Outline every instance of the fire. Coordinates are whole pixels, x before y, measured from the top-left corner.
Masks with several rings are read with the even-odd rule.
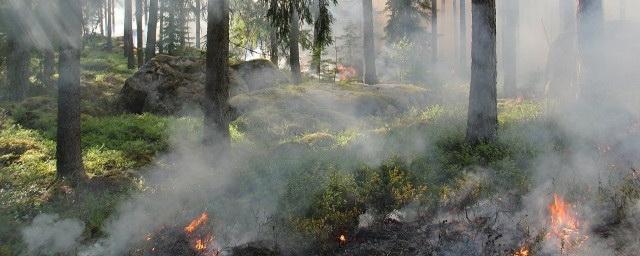
[[[341,81],[349,80],[354,78],[357,76],[357,72],[355,68],[349,66],[345,66],[341,64],[338,64],[337,69],[337,71],[339,75],[338,79]]]
[[[529,248],[526,246],[524,246],[520,248],[511,256],[527,256],[531,255],[529,253]]]
[[[563,254],[567,250],[571,250],[578,247],[588,239],[588,236],[581,234],[581,226],[577,216],[573,210],[571,205],[564,201],[562,197],[561,197],[556,194],[553,195],[553,201],[548,207],[550,215],[550,230],[547,236],[559,239],[560,245],[560,249]]]
[[[195,243],[194,248],[195,249],[198,251],[202,251],[206,250],[207,246],[203,241],[202,239],[197,239]]]
[[[190,222],[190,224],[185,227],[184,230],[185,232],[190,234],[191,233],[196,230],[199,226],[207,222],[208,218],[208,214],[205,212],[198,217]]]
[[[347,237],[343,234],[341,234],[338,238],[338,242],[339,240],[340,244],[344,244],[347,243],[348,239],[347,241]]]

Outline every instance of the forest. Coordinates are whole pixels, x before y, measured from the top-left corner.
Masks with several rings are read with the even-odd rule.
[[[640,1],[623,0],[0,0],[0,256],[151,256],[438,256],[548,256],[555,255],[606,256],[639,255],[640,245],[640,43],[640,11]]]

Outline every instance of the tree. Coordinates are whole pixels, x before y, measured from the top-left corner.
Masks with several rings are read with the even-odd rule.
[[[291,1],[289,9],[290,13],[290,26],[289,43],[290,57],[289,59],[292,76],[292,81],[295,85],[301,83],[302,79],[300,63],[299,45],[300,33],[300,25],[299,23],[300,19],[298,15],[298,10],[293,1]]]
[[[317,74],[320,78],[321,74],[322,59],[321,61],[322,54],[327,46],[333,42],[333,39],[331,35],[332,31],[331,26],[334,20],[334,19],[329,9],[330,4],[337,4],[337,0],[316,0],[314,4],[315,4],[314,27],[314,31],[312,61],[314,67],[315,67]]]
[[[604,18],[602,0],[578,0],[578,44],[579,60],[581,64],[581,75],[579,82],[581,92],[580,95],[582,101],[588,104],[594,104],[606,94],[606,82],[601,70],[601,66],[604,60],[604,44],[603,46]]]
[[[377,83],[377,79],[376,68],[374,35],[373,24],[373,7],[372,0],[363,0],[363,37],[364,59],[364,83],[371,85]]]
[[[459,8],[460,13],[459,18],[460,18],[459,25],[460,26],[459,33],[459,64],[461,69],[465,77],[467,76],[468,69],[467,49],[468,45],[467,38],[467,23],[466,19],[467,15],[466,6],[466,0],[460,0],[460,10]]]
[[[195,2],[194,10],[195,28],[196,37],[195,40],[195,47],[198,49],[202,48],[201,47],[201,26],[200,22],[201,20],[201,0],[194,0]]]
[[[23,100],[26,96],[29,86],[29,82],[30,70],[29,66],[31,58],[31,47],[28,35],[25,31],[28,27],[27,20],[20,16],[21,13],[31,12],[31,3],[26,1],[14,2],[1,13],[1,18],[6,25],[6,47],[7,57],[6,61],[7,69],[8,97],[10,100],[19,101]]]
[[[503,38],[502,50],[503,56],[503,66],[504,92],[506,97],[515,97],[517,94],[517,58],[519,18],[519,0],[511,0],[502,2],[504,13],[503,26],[503,30],[502,34]]]
[[[429,2],[417,0],[387,0],[385,8],[385,11],[389,13],[389,18],[385,27],[385,31],[388,41],[393,43],[405,40],[412,41],[425,33],[426,29],[421,25],[424,18],[429,16],[428,9],[429,11]]]
[[[438,59],[438,0],[431,0],[432,4],[431,9],[432,11],[431,20],[432,30],[431,28],[432,38],[432,63],[436,63]]]
[[[270,35],[270,58],[271,62],[275,65],[278,65],[279,59],[278,53],[279,41],[277,30],[277,28],[272,25]],[[277,9],[278,5],[277,0],[270,0],[269,7],[270,10],[274,10]]]
[[[148,23],[147,36],[146,61],[148,61],[155,56],[156,52],[156,38],[158,18],[158,0],[150,0],[149,7]]]
[[[135,66],[135,59],[133,51],[133,42],[132,21],[133,17],[132,16],[132,0],[125,0],[124,3],[125,4],[124,9],[124,53],[128,60],[128,68],[132,70]]]
[[[192,12],[185,0],[175,0],[167,1],[163,1],[165,10],[161,13],[166,14],[161,25],[163,28],[162,32],[161,43],[170,55],[175,55],[182,51],[186,47],[188,31],[189,14]]]
[[[497,81],[496,37],[496,17],[495,0],[472,0],[472,57],[471,78],[468,113],[468,120],[466,136],[467,141],[471,143],[477,143],[490,142],[496,139],[498,125],[497,116],[497,91],[496,86]]]
[[[144,64],[144,60],[143,39],[144,41],[143,34],[143,7],[142,2],[145,0],[136,0],[136,10],[137,44],[137,60],[138,68],[139,68]]]
[[[206,73],[205,96],[203,107],[204,109],[204,141],[206,145],[212,145],[218,143],[223,146],[229,143],[229,127],[231,107],[228,102],[229,96],[229,79],[228,75],[229,65],[228,61],[229,55],[229,5],[228,0],[208,0],[207,52],[206,55]]]
[[[111,13],[113,4],[113,0],[107,0],[107,7],[106,5],[107,12],[106,17],[107,15],[107,42],[106,46],[107,50],[112,50],[113,46],[112,39],[112,30],[113,32],[112,23],[112,15]]]
[[[304,0],[281,0],[275,6],[270,4],[267,16],[270,18],[272,26],[277,28],[279,36],[284,39],[288,39],[289,53],[289,60],[292,76],[292,82],[296,84],[300,83],[302,80],[302,76],[300,68],[300,56],[299,52],[300,38],[300,22],[312,23],[312,17],[306,1]]]
[[[60,21],[63,33],[61,41],[60,39],[58,94],[58,112],[56,158],[57,174],[59,178],[78,181],[86,177],[82,163],[81,148],[80,109],[80,59],[82,40],[81,28],[82,22],[82,17],[81,6],[79,0],[60,0],[60,10],[62,13]]]

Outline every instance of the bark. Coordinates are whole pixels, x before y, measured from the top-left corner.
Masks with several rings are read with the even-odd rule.
[[[146,56],[146,62],[155,57],[156,52],[156,40],[158,12],[158,0],[150,0],[149,7],[148,24],[147,35]]]
[[[432,11],[431,23],[432,27],[432,62],[435,63],[438,61],[438,55],[439,51],[438,46],[438,1],[436,0],[432,0],[432,7],[431,5]]]
[[[207,145],[217,144],[224,148],[230,143],[229,136],[229,127],[231,108],[228,102],[229,96],[229,82],[228,71],[229,65],[228,61],[229,53],[229,5],[228,0],[208,0],[207,48],[205,98],[203,105],[205,115],[204,118],[204,143]]]
[[[12,29],[7,36],[7,46],[8,50],[7,63],[7,79],[9,90],[9,100],[20,101],[26,97],[29,86],[29,81],[30,71],[29,67],[31,56],[31,52],[22,34],[14,29]]]
[[[579,82],[581,92],[580,95],[582,101],[591,104],[596,103],[606,95],[606,82],[602,73],[602,66],[605,65],[604,60],[604,47],[603,42],[604,22],[603,5],[602,0],[579,0],[578,5],[578,45],[579,59],[581,63],[581,75]]]
[[[145,0],[136,0],[136,13],[137,45],[136,54],[137,52],[137,60],[138,68],[140,68],[144,63],[144,55],[143,44],[144,40],[143,35],[143,16],[142,18],[143,9],[142,2]]]
[[[159,8],[159,37],[158,41],[160,42],[158,45],[158,52],[160,53],[164,53],[164,45],[162,41],[164,37],[164,16],[165,4],[165,0],[159,0],[160,7]]]
[[[472,0],[472,59],[470,92],[469,99],[468,120],[466,136],[468,142],[473,143],[481,143],[494,141],[496,139],[498,123],[497,118],[497,95],[496,91],[497,75],[496,64],[497,66],[496,51],[496,17],[495,0]]]
[[[55,54],[53,50],[45,49],[42,53],[43,62],[42,60],[43,71],[43,82],[45,86],[50,87],[54,86],[53,81],[53,76],[55,73]]]
[[[279,61],[278,50],[278,39],[277,28],[272,26],[270,34],[270,59],[273,64],[277,66]],[[277,0],[270,0],[270,9],[274,9],[274,11],[277,7]]]
[[[104,11],[103,13],[104,7],[104,1],[106,0],[102,0],[100,3],[100,9],[98,15],[99,15],[98,20],[99,18],[99,25],[100,33],[103,37],[105,35],[104,26]]]
[[[376,63],[376,58],[374,38],[373,19],[373,7],[372,0],[363,0],[363,32],[364,64],[364,77],[363,79],[365,84],[372,85],[377,83],[377,75],[375,61]]]
[[[302,79],[300,63],[299,42],[299,18],[297,10],[292,2],[290,6],[290,32],[289,36],[290,60],[290,66],[292,75],[292,81],[295,85],[301,83]]]
[[[460,32],[459,38],[460,42],[459,43],[459,59],[460,57],[459,64],[462,71],[463,69],[462,75],[463,73],[465,77],[468,73],[468,63],[467,50],[468,44],[467,37],[466,4],[466,0],[460,0],[460,14],[459,16],[460,20],[459,24],[460,28],[459,34]]]
[[[519,0],[503,1],[504,8],[503,31],[502,33],[503,37],[503,68],[504,90],[506,97],[513,97],[517,96],[517,57],[518,39],[519,17]]]
[[[200,22],[201,18],[201,0],[195,0],[195,26],[196,26],[195,30],[196,36],[195,41],[195,45],[196,49],[200,49],[201,47],[201,26]]]
[[[106,23],[107,41],[106,46],[107,50],[112,50],[113,46],[112,39],[112,21],[111,8],[113,1],[114,0],[106,0],[107,5],[106,8],[106,17],[107,21]]]
[[[127,64],[129,69],[135,69],[135,59],[133,51],[133,42],[132,21],[133,17],[132,16],[132,0],[125,0],[124,3],[125,4],[124,9],[125,12],[124,17],[124,47],[125,53],[124,53],[128,60]]]
[[[82,162],[81,151],[80,108],[80,51],[82,42],[80,28],[82,20],[82,15],[79,2],[78,0],[61,0],[61,10],[66,14],[62,17],[65,35],[69,38],[69,42],[64,44],[60,47],[59,66],[60,73],[58,87],[58,111],[57,134],[56,157],[57,174],[59,178],[68,179],[75,181],[86,178]]]

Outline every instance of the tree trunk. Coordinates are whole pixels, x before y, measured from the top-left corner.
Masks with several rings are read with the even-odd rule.
[[[292,80],[293,84],[300,84],[302,80],[299,51],[299,18],[297,10],[293,2],[290,5],[290,32],[289,36],[290,60],[290,64]]]
[[[372,85],[377,83],[376,60],[373,23],[373,7],[372,0],[362,0],[363,6],[363,32],[364,64],[364,75],[363,79],[365,84]]]
[[[270,38],[270,59],[273,64],[277,66],[278,66],[279,59],[278,52],[278,39],[277,28],[273,26],[271,27]],[[270,9],[275,10],[277,7],[277,0],[270,0]]]
[[[60,10],[67,15],[62,16],[63,29],[65,37],[69,40],[63,43],[60,49],[59,64],[58,103],[58,115],[56,157],[57,174],[59,178],[78,181],[86,177],[82,163],[81,148],[80,107],[80,51],[82,43],[81,32],[80,28],[82,20],[81,8],[78,0],[61,0]]]
[[[55,73],[55,54],[53,50],[48,49],[44,49],[42,52],[42,57],[43,83],[48,87],[52,87],[54,86],[53,81],[53,76]]]
[[[113,17],[111,12],[112,10],[113,0],[107,0],[107,42],[106,46],[107,50],[111,51],[113,47],[112,38],[112,30],[113,32],[112,23],[113,23],[112,18]]]
[[[133,51],[133,42],[132,21],[133,17],[132,16],[132,0],[125,0],[124,3],[125,4],[124,9],[125,12],[124,17],[124,45],[125,55],[128,61],[128,69],[135,69],[135,59]]]
[[[99,27],[101,36],[103,36],[105,35],[104,26],[104,5],[105,0],[101,0],[103,1],[100,1],[99,12],[98,11],[99,18],[98,16],[99,22]]]
[[[431,19],[432,31],[432,61],[434,64],[437,63],[438,59],[438,55],[439,51],[438,46],[438,1],[436,0],[432,0],[432,15]]]
[[[143,16],[142,18],[143,9],[142,2],[145,0],[136,0],[136,15],[137,41],[137,47],[136,51],[137,55],[137,60],[138,68],[142,67],[144,63],[144,53],[143,46],[144,48],[143,41],[144,43],[143,32]]]
[[[159,22],[158,26],[159,26],[158,52],[160,53],[164,53],[164,44],[162,41],[164,37],[164,16],[165,4],[165,0],[159,0],[160,7],[159,10]]]
[[[606,81],[604,81],[604,76],[601,71],[604,64],[604,48],[603,44],[604,20],[603,7],[602,0],[579,0],[578,5],[578,45],[579,59],[581,63],[581,76],[579,79],[581,101],[590,104],[596,103],[606,95]]]
[[[519,17],[519,0],[511,0],[507,1],[503,1],[504,10],[503,29],[502,36],[503,34],[503,51],[502,49],[503,57],[503,68],[504,92],[506,97],[513,97],[517,96],[517,57],[518,39]]]
[[[468,44],[467,37],[466,4],[466,0],[460,0],[460,17],[459,15],[460,20],[459,24],[460,28],[459,43],[459,51],[460,57],[459,64],[462,71],[462,74],[466,77],[468,73],[468,63],[467,50]]]
[[[207,48],[205,98],[203,106],[205,115],[204,120],[204,141],[205,145],[214,145],[214,142],[224,148],[230,143],[229,136],[229,127],[231,108],[228,102],[229,96],[229,76],[228,78],[229,65],[228,61],[229,55],[229,5],[228,0],[208,0]]]
[[[147,35],[146,56],[146,60],[147,62],[155,56],[156,52],[156,36],[157,30],[158,8],[158,0],[150,0],[149,6],[148,25]]]
[[[468,120],[466,136],[469,143],[479,143],[495,141],[497,133],[498,124],[497,117],[497,100],[496,85],[497,81],[496,36],[496,17],[495,0],[472,0],[472,59],[470,92],[469,99]]]
[[[195,45],[196,49],[200,49],[201,47],[201,26],[200,22],[201,18],[201,0],[195,0],[195,25],[196,29],[195,34],[196,32]]]
[[[26,41],[22,33],[13,28],[7,35],[7,46],[8,50],[7,65],[7,79],[9,90],[9,99],[16,101],[21,101],[26,97],[29,86],[29,82],[30,70],[29,66],[31,57],[31,53]]]

